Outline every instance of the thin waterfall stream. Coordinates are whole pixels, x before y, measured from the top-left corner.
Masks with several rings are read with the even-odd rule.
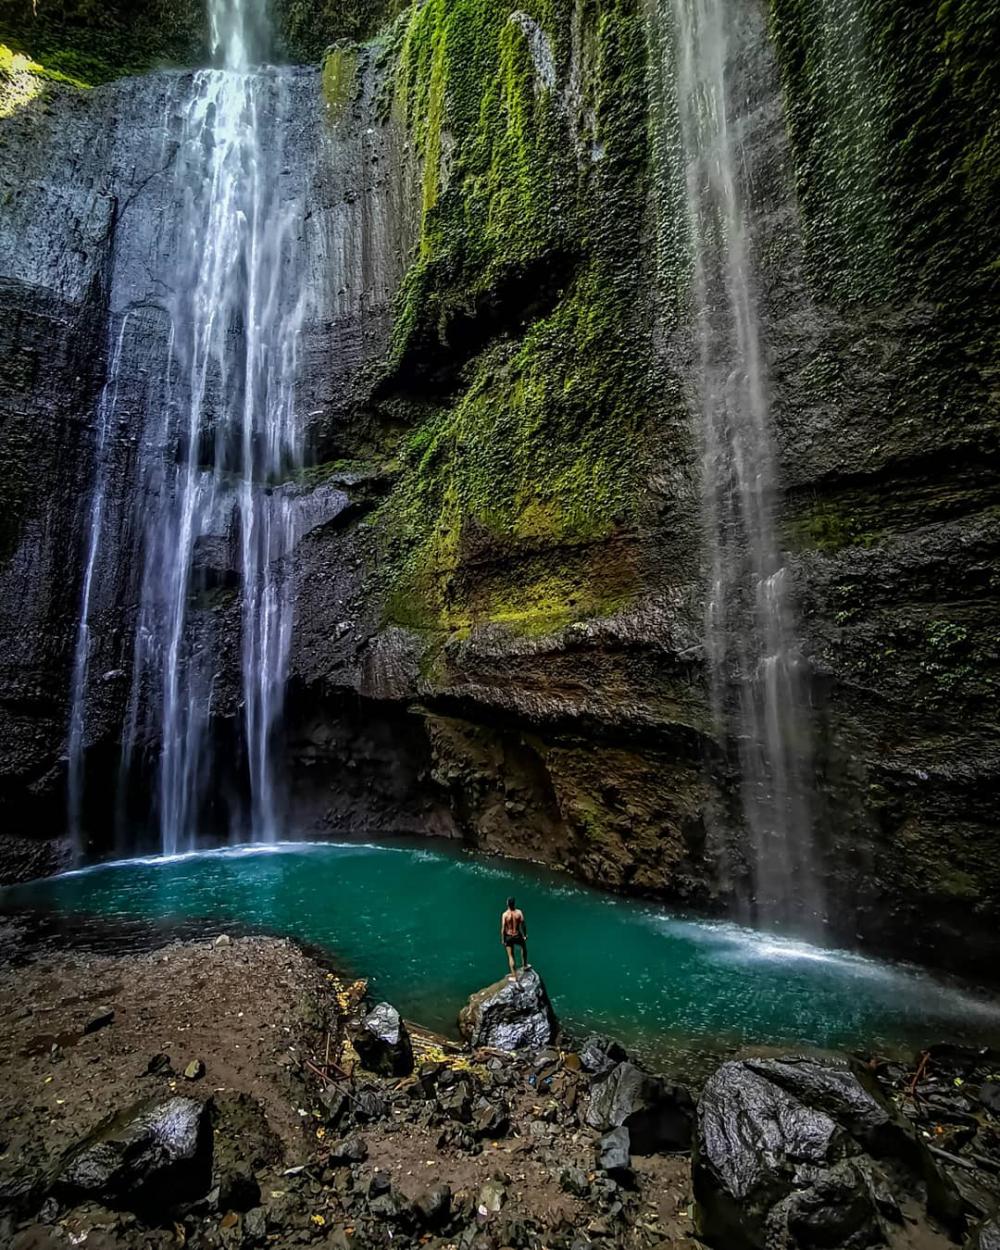
[[[674,78],[693,266],[698,414],[702,449],[702,501],[708,573],[704,631],[714,719],[720,740],[736,742],[741,776],[742,813],[749,836],[750,916],[760,925],[790,922],[815,932],[820,924],[822,901],[814,859],[810,720],[804,666],[797,646],[794,612],[775,519],[781,486],[774,444],[765,334],[755,286],[753,244],[747,206],[747,172],[740,137],[746,105],[734,96],[730,75],[738,17],[726,0],[672,0]]]
[[[293,618],[293,596],[287,558],[295,538],[295,506],[287,483],[303,464],[303,434],[294,400],[298,344],[307,298],[296,231],[304,206],[279,190],[289,110],[288,71],[259,65],[268,40],[261,7],[246,0],[208,0],[214,67],[178,78],[175,86],[174,219],[165,223],[172,271],[159,275],[170,325],[160,410],[150,414],[139,457],[136,512],[138,597],[129,701],[122,740],[120,788],[124,788],[143,744],[157,744],[154,822],[165,854],[190,848],[205,810],[212,769],[211,719],[219,647],[230,641],[215,637],[208,613],[199,610],[199,597],[238,594],[245,769],[250,799],[240,840],[273,841],[281,831],[280,781],[274,741],[282,710]],[[87,557],[76,646],[68,743],[70,826],[79,845],[90,638],[90,581],[104,526],[106,429],[115,418],[121,343],[111,355],[98,415],[97,470],[88,519]]]

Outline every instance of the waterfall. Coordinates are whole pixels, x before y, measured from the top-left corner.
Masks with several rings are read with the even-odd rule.
[[[813,861],[810,719],[806,675],[796,644],[794,613],[774,516],[780,488],[773,440],[765,332],[755,290],[753,241],[746,197],[748,180],[740,134],[748,124],[749,106],[737,98],[729,74],[738,54],[740,7],[727,0],[669,0],[676,111],[692,257],[696,339],[696,392],[702,451],[702,499],[709,582],[704,624],[714,717],[720,740],[736,742],[740,762],[742,810],[750,841],[751,918],[760,924],[813,924],[821,909]]]
[[[68,777],[68,827],[75,861],[82,856],[83,762],[91,641],[90,625],[92,600],[104,522],[109,483],[109,440],[117,406],[119,383],[119,368],[128,320],[127,316],[122,319],[108,363],[109,376],[98,401],[95,447],[95,478],[86,519],[86,546],[82,579],[80,608],[70,681],[70,717],[67,741]]]
[[[303,204],[279,193],[290,100],[289,71],[259,65],[267,40],[262,0],[207,0],[214,68],[178,77],[175,117],[179,119],[169,217],[161,226],[170,271],[158,274],[170,327],[160,403],[147,416],[136,469],[137,607],[130,694],[123,730],[119,784],[123,790],[141,747],[156,743],[154,816],[164,854],[194,846],[199,825],[216,800],[209,730],[222,652],[239,646],[243,724],[243,765],[250,798],[249,812],[238,817],[237,837],[273,841],[281,832],[282,798],[275,748],[287,675],[294,597],[286,559],[295,541],[294,499],[286,484],[303,463],[303,436],[295,405],[298,339],[306,309],[297,233]],[[71,824],[79,834],[87,676],[89,588],[102,527],[103,489],[100,477],[94,487],[73,680],[68,744]],[[98,417],[98,460],[114,400],[118,362],[113,354]],[[236,599],[238,612],[212,612]]]

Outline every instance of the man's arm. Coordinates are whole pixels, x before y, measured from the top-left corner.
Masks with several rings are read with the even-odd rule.
[[[521,934],[525,939],[527,935],[526,921],[523,912],[519,912],[519,926]]]

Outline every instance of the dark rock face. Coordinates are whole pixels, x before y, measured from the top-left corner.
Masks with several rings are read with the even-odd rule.
[[[406,1076],[412,1072],[414,1064],[412,1047],[406,1026],[399,1014],[389,1003],[379,1003],[366,1017],[352,1040],[364,1069],[386,1075]]]
[[[885,1100],[843,1060],[794,1057],[728,1062],[706,1084],[698,1109],[693,1174],[701,1234],[708,1243],[723,1250],[764,1250],[773,1246],[808,1247],[820,1245],[862,1247],[884,1241],[887,1229],[900,1220],[898,1200],[910,1192],[925,1195],[930,1213],[954,1227],[961,1227],[961,1202],[952,1186],[939,1172],[911,1129],[897,1118]]]
[[[518,973],[514,981],[506,978],[474,994],[459,1015],[459,1029],[472,1046],[491,1046],[510,1051],[526,1048],[539,1048],[550,1044],[558,1034],[558,1024],[543,982],[536,969],[530,968]]]
[[[208,1103],[177,1096],[164,1101],[151,1101],[130,1109],[69,1151],[56,1170],[53,1186],[55,1195],[76,1202],[88,1198],[114,1208],[123,1207],[162,1216],[207,1193],[211,1180],[213,1135]]]
[[[628,1129],[631,1150],[641,1155],[663,1150],[685,1149],[690,1143],[694,1105],[687,1091],[662,1080],[626,1061],[619,1063],[592,1089],[586,1113],[586,1122],[595,1129]]]

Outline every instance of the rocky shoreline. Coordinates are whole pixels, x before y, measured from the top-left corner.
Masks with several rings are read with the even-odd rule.
[[[1000,1237],[1000,1055],[945,1046],[924,1051],[912,1065],[828,1054],[750,1055],[722,1063],[698,1091],[644,1070],[610,1039],[563,1037],[540,977],[533,970],[475,993],[460,1020],[465,1044],[456,1044],[400,1019],[391,1004],[374,1002],[364,981],[348,983],[285,939],[220,936],[127,955],[44,949],[7,963],[0,974],[0,1244],[13,1250],[198,1247],[316,1246],[331,1250],[591,1250],[692,1250],[703,1242],[720,1250],[876,1246],[996,1250]]]

